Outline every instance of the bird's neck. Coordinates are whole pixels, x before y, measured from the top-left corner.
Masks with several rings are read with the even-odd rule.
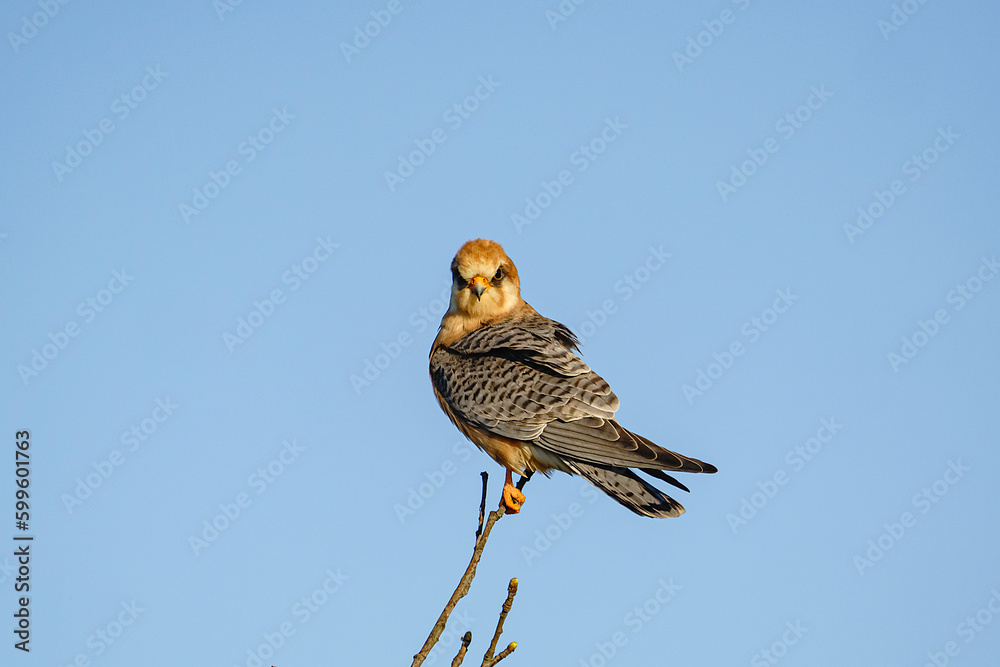
[[[432,347],[432,352],[439,346],[447,346],[451,345],[466,335],[482,327],[492,325],[511,320],[521,319],[535,312],[533,308],[522,300],[518,307],[505,313],[477,317],[465,313],[449,311],[443,316],[437,336]]]

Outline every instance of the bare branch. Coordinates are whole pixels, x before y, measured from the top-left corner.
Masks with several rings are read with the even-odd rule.
[[[459,667],[463,661],[468,648],[472,640],[472,635],[471,631],[467,631],[463,637],[461,643],[461,645],[457,654],[452,663],[452,667]]]
[[[511,642],[504,651],[503,651],[490,663],[489,667],[492,667],[498,663],[509,655],[515,650],[517,646],[517,642]]]
[[[528,471],[527,475],[521,476],[516,486],[517,490],[522,490],[526,484],[530,479],[534,473],[534,471]]]
[[[482,482],[482,494],[480,508],[478,529],[477,527],[476,535],[477,541],[482,533],[485,513],[487,494],[488,473],[484,471],[481,472]]]
[[[493,526],[507,512],[505,507],[502,503],[498,509],[488,514],[481,533],[477,538],[471,560],[456,589],[445,606],[422,648],[414,657],[411,667],[419,667],[425,660],[445,629],[447,621],[458,601],[468,593],[476,573],[476,569]],[[522,489],[528,478],[522,476],[517,488]],[[487,476],[484,472],[483,477],[485,487]]]
[[[518,586],[518,582],[517,578],[511,578],[508,588],[508,594],[505,602],[502,608],[494,635],[490,645],[483,658],[482,667],[489,667],[494,664],[493,659],[497,644],[503,631],[503,626],[505,619],[511,608],[513,600],[517,592]],[[516,642],[511,644],[516,647]]]

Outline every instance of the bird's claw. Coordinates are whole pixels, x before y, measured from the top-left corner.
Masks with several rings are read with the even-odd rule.
[[[506,508],[509,513],[519,513],[521,505],[525,502],[526,499],[522,492],[516,488],[513,484],[507,482],[504,487],[500,506]]]

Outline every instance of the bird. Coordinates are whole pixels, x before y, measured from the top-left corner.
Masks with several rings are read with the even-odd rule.
[[[582,476],[637,515],[656,518],[675,517],[685,512],[682,505],[639,475],[638,471],[688,492],[688,488],[664,471],[715,473],[717,467],[661,447],[620,425],[615,416],[621,403],[608,384],[579,357],[579,339],[564,325],[541,315],[521,297],[518,270],[499,243],[482,237],[462,244],[451,264],[452,283],[450,301],[430,350],[429,371],[437,403],[460,432],[507,470],[500,505],[508,513],[518,513],[526,497],[513,483],[513,471],[526,479],[536,471],[548,476],[554,471]]]

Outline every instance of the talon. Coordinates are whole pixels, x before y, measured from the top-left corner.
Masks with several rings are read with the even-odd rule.
[[[503,491],[501,506],[505,506],[510,513],[519,513],[521,504],[525,502],[525,497],[514,485],[505,485]]]
[[[526,498],[521,491],[517,489],[513,483],[511,471],[507,470],[500,506],[505,507],[511,513],[519,513],[521,505],[525,502]]]

